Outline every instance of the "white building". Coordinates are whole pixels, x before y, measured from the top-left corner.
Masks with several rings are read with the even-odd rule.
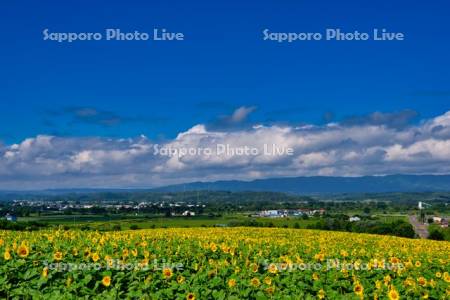
[[[189,211],[184,211],[182,214],[182,216],[195,216],[195,212]]]
[[[265,210],[261,212],[260,211],[260,216],[263,217],[269,217],[273,218],[282,217],[287,217],[288,215],[288,211],[286,210]]]
[[[442,219],[441,217],[433,217],[433,222],[439,224],[441,223]]]

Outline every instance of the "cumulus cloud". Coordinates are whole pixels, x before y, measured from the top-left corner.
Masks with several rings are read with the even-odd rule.
[[[19,143],[11,145],[0,145],[0,189],[83,187],[149,187],[200,180],[205,181],[233,179],[250,179],[285,176],[313,176],[318,175],[351,176],[397,174],[439,174],[450,173],[450,111],[432,119],[424,120],[417,125],[407,125],[407,121],[395,122],[394,114],[374,115],[367,121],[332,123],[320,126],[310,124],[297,127],[286,125],[260,125],[227,131],[211,128],[201,123],[184,132],[180,132],[174,139],[158,145],[144,136],[125,139],[116,139],[96,137],[61,137],[42,135],[26,139]],[[254,108],[244,107],[235,111],[229,118],[242,122]],[[293,154],[279,153],[266,154],[265,149],[274,146],[278,149],[293,149]],[[246,154],[231,152],[245,147],[258,150]],[[178,150],[175,156],[162,153],[158,149]],[[218,144],[224,152],[217,154]],[[404,119],[409,119],[412,113],[407,113]],[[224,150],[225,145],[232,151],[228,152]],[[193,153],[181,150],[194,149]]]

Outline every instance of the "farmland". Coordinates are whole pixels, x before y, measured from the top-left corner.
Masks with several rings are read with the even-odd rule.
[[[53,299],[83,297],[110,299],[122,298],[169,299],[359,299],[376,297],[382,299],[417,298],[446,299],[450,296],[449,254],[450,243],[365,234],[296,229],[270,228],[177,228],[103,232],[72,230],[44,230],[31,232],[0,231],[1,264],[0,269],[0,297]]]
[[[307,226],[316,222],[317,218],[304,219],[300,218],[249,218],[248,215],[241,213],[235,213],[218,216],[201,216],[181,217],[149,216],[141,215],[137,216],[129,215],[113,215],[109,216],[95,215],[59,215],[41,216],[19,217],[18,222],[31,222],[35,221],[45,223],[51,226],[57,226],[61,225],[72,228],[88,228],[96,230],[105,231],[111,230],[119,227],[123,230],[136,228],[140,229],[155,228],[181,228],[196,227],[233,226],[250,220],[254,220],[264,227],[294,227],[296,223],[301,228],[306,228]]]

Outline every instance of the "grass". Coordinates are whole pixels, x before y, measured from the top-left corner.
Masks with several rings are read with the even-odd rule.
[[[79,214],[75,215],[54,214],[42,215],[33,215],[29,217],[19,217],[17,221],[36,221],[45,222],[51,225],[62,225],[70,227],[79,227],[88,226],[92,229],[101,230],[111,230],[120,226],[121,230],[126,230],[134,228],[144,229],[153,228],[177,228],[200,227],[229,226],[238,223],[253,220],[259,223],[264,227],[270,227],[307,228],[307,226],[318,221],[316,217],[305,219],[299,217],[277,218],[248,217],[247,213],[237,213],[233,214],[229,214],[218,217],[199,216],[185,217],[180,216],[174,217],[166,217],[158,215],[157,216],[128,214],[106,215],[83,215]],[[385,214],[383,215],[377,215],[380,221],[390,223],[399,220],[403,220],[407,221],[407,216],[398,214]]]
[[[397,221],[404,221],[408,222],[408,217],[407,215],[399,214],[379,214],[375,216],[381,221],[385,223],[391,223]]]
[[[216,218],[198,217],[199,218],[191,217],[154,218],[150,220],[134,219],[112,221],[110,222],[94,222],[89,224],[89,227],[101,230],[106,230],[114,228],[114,226],[120,226],[122,230],[130,229],[133,225],[140,229],[153,228],[176,228],[199,227],[228,226],[234,223],[249,220],[249,218],[244,216],[234,216]],[[296,218],[282,219],[251,218],[261,223],[268,228],[271,223],[273,227],[281,227],[286,226],[292,228],[294,227],[295,223],[298,223],[300,228],[306,228],[308,224],[315,222],[315,220],[305,220]]]
[[[231,214],[218,217],[199,216],[185,217],[178,216],[176,217],[151,216],[141,215],[124,215],[126,214],[108,216],[102,215],[70,215],[56,214],[52,215],[47,215],[24,217],[19,217],[18,222],[33,221],[45,222],[51,225],[63,225],[71,227],[77,227],[88,226],[91,228],[101,230],[109,230],[119,225],[124,230],[129,229],[136,226],[141,229],[152,228],[175,228],[198,227],[229,226],[236,223],[245,221],[254,220],[266,227],[286,227],[293,228],[297,222],[299,228],[305,228],[310,224],[316,222],[317,218],[304,219],[296,217],[282,218],[270,218],[250,217],[246,214]]]

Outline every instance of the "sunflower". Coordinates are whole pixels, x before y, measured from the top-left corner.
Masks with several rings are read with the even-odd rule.
[[[101,258],[99,256],[98,253],[93,253],[91,256],[93,261],[96,262]]]
[[[149,264],[149,260],[146,258],[145,258],[141,260],[139,264],[140,267],[147,267]]]
[[[55,252],[53,256],[54,260],[59,261],[61,261],[63,257],[63,255],[61,251],[56,251],[58,252]]]
[[[437,278],[441,278],[442,275],[441,272],[436,272],[435,275]]]
[[[177,281],[180,285],[181,284],[185,281],[185,277],[184,277],[180,275],[177,277]]]
[[[102,284],[106,287],[109,287],[111,283],[111,277],[109,276],[104,276],[102,280]]]
[[[189,293],[188,295],[187,293],[186,299],[189,300],[195,300],[196,299],[194,294],[193,293]]]
[[[228,285],[231,289],[232,288],[236,286],[236,280],[234,279],[229,279],[228,281]]]
[[[217,245],[215,243],[211,243],[210,248],[211,251],[216,252],[217,248]]]
[[[391,263],[393,264],[397,264],[401,261],[396,257],[391,257],[390,260]]]
[[[317,260],[322,261],[324,260],[325,256],[323,253],[319,253],[315,254],[314,258]]]
[[[435,288],[436,284],[436,282],[432,279],[431,278],[428,282],[429,285],[433,288]]]
[[[406,260],[405,267],[408,268],[412,268],[413,266],[412,262],[409,260],[407,262]]]
[[[131,250],[132,255],[135,257],[138,255],[138,250],[136,249],[132,249],[134,250]]]
[[[42,277],[46,277],[44,278],[48,277],[48,273],[49,269],[48,267],[44,267],[42,271]]]
[[[448,283],[450,283],[450,276],[448,272],[444,272],[443,276],[445,281]]]
[[[271,263],[268,267],[268,271],[273,274],[274,274],[278,272],[278,268],[277,268],[276,264]]]
[[[269,294],[273,294],[275,291],[275,287],[271,286],[265,289],[265,291]]]
[[[388,295],[389,299],[391,300],[395,300],[400,299],[399,293],[394,289],[396,288],[393,288],[389,290]]]
[[[354,287],[354,290],[355,294],[361,297],[363,295],[364,291],[364,289],[362,285],[358,282],[357,282]]]
[[[253,273],[256,273],[257,272],[259,268],[257,264],[256,263],[252,263],[250,267]]]
[[[312,278],[314,281],[320,280],[319,279],[319,275],[317,273],[313,273]]]
[[[250,282],[252,286],[256,287],[260,285],[260,280],[258,278],[254,277],[255,278],[252,278]]]
[[[273,280],[269,277],[265,277],[263,281],[264,281],[265,284],[270,285],[271,285],[272,281]]]
[[[229,252],[229,248],[225,245],[222,244],[221,249],[224,253],[228,253]]]
[[[427,280],[423,277],[422,276],[417,279],[418,284],[422,286],[426,286],[427,282]]]
[[[413,279],[409,277],[406,279],[405,278],[404,285],[407,286],[414,286],[415,284],[415,283],[414,279]]]
[[[114,260],[109,256],[107,256],[104,258],[106,262],[109,267],[112,267],[114,263]]]
[[[382,284],[380,280],[376,280],[375,284],[376,288],[376,289],[380,290],[382,288]]]
[[[421,267],[422,263],[420,261],[416,261],[415,264],[416,267]]]
[[[6,260],[10,260],[11,259],[11,255],[9,251],[10,250],[5,250],[4,255],[4,259]]]
[[[169,268],[164,268],[162,272],[164,277],[165,278],[167,279],[172,277],[173,273],[171,269]]]
[[[320,299],[324,299],[325,297],[325,291],[322,289],[321,288],[317,294],[317,297]]]
[[[27,257],[29,254],[29,250],[27,246],[23,244],[22,245],[18,247],[17,252],[18,255],[23,258]]]

